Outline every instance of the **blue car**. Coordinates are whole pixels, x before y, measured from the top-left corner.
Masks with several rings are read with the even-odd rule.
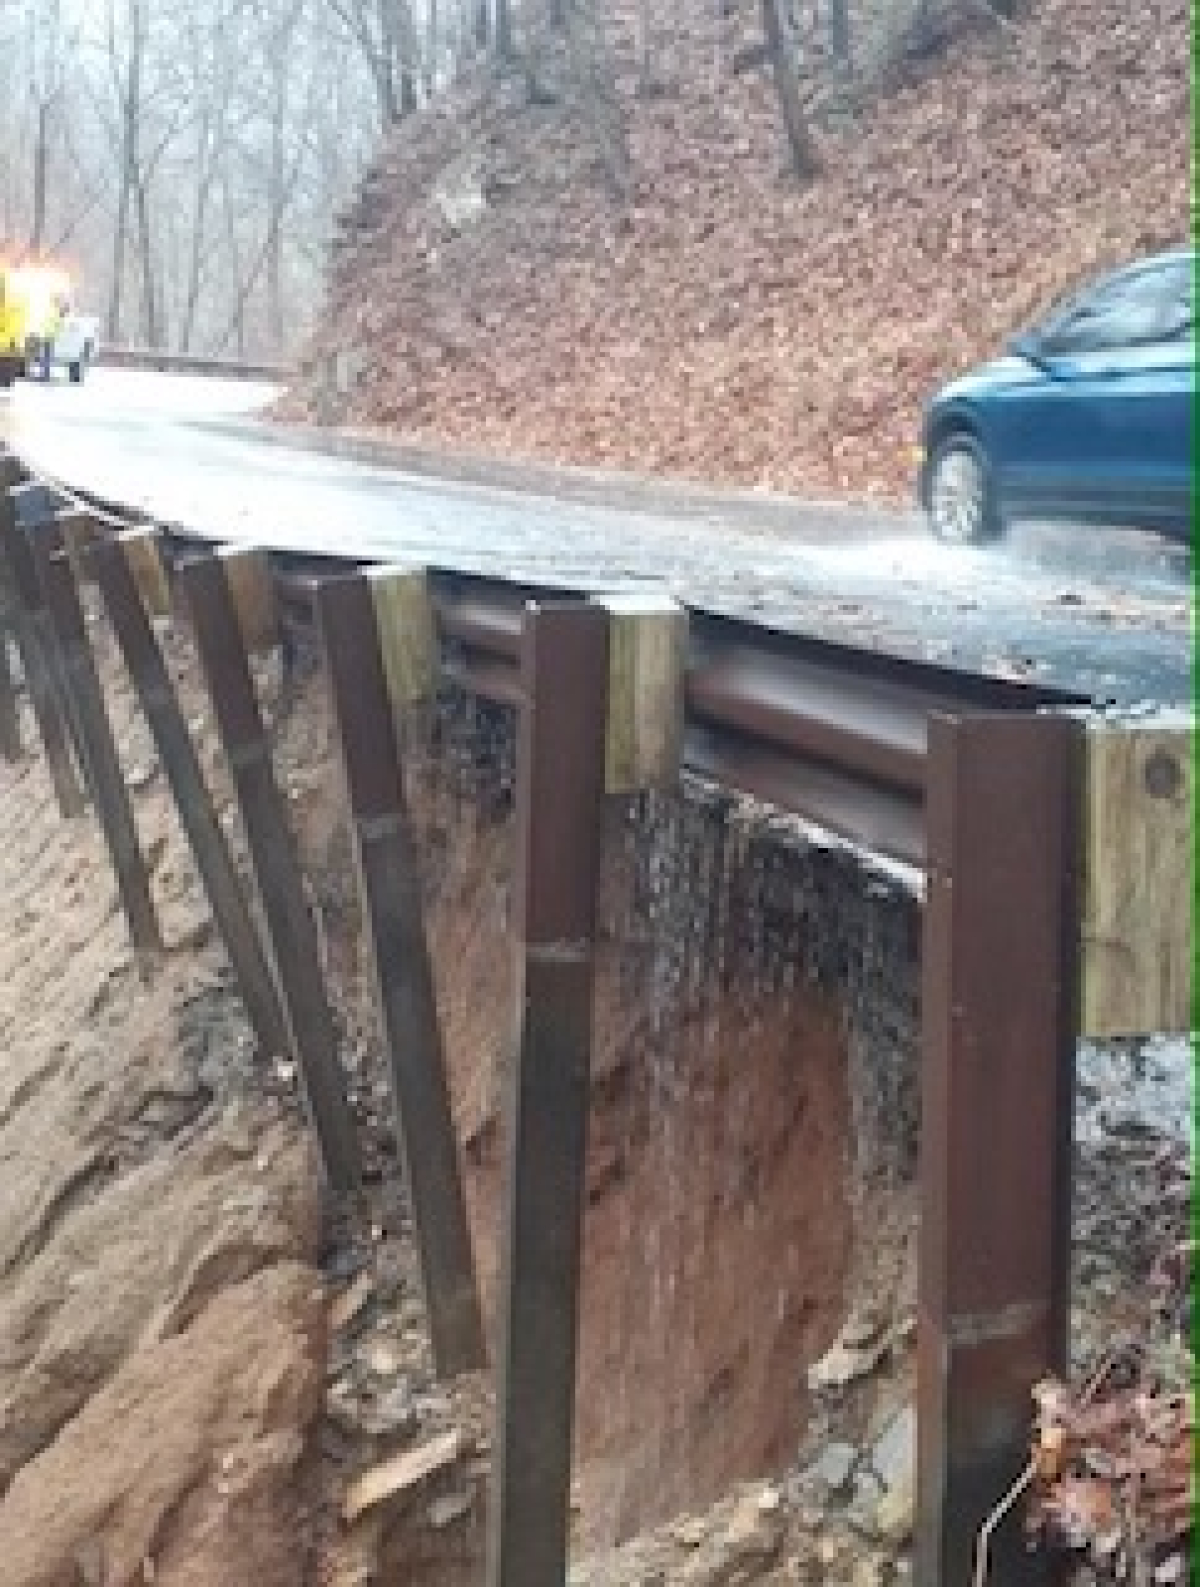
[[[944,386],[930,403],[923,424],[920,496],[934,534],[948,542],[979,543],[1001,536],[1011,521],[1022,518],[1150,529],[1186,542],[1191,541],[1193,490],[1192,421],[1195,387],[1194,254],[1189,248],[1156,256],[1105,275],[1008,344],[1006,355]]]

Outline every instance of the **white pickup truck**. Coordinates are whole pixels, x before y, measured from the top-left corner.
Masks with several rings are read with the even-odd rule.
[[[53,369],[66,369],[70,382],[78,384],[83,381],[99,347],[99,320],[94,316],[80,314],[68,308],[49,343],[48,357],[45,338],[31,334],[26,343],[26,375],[48,378]]]
[[[23,375],[49,378],[54,369],[65,369],[72,384],[82,383],[99,347],[99,319],[79,313],[74,305],[69,278],[60,270],[43,266],[7,268],[0,264],[0,387]]]

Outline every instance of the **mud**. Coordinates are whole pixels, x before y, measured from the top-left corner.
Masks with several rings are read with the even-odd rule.
[[[650,794],[608,809],[604,837],[578,1391],[576,1544],[583,1550],[609,1545],[795,1458],[810,1419],[805,1370],[829,1345],[860,1291],[886,1314],[909,1302],[905,1216],[877,1221],[882,1202],[903,1208],[915,1131],[910,1030],[915,1008],[915,959],[893,966],[884,982],[875,949],[916,942],[897,922],[913,897],[879,879],[865,888],[859,862],[744,804],[689,783],[678,795]],[[436,719],[413,723],[406,751],[415,820],[428,861],[429,927],[478,1264],[489,1315],[496,1305],[501,1159],[498,1102],[515,1043],[508,920],[511,893],[513,724],[503,712],[446,701]],[[330,767],[320,688],[312,687],[284,742],[330,962],[362,1021],[359,1046],[372,1046],[356,914],[345,895],[348,843]],[[880,1071],[875,1086],[852,1107],[849,1085],[870,1052]]]
[[[92,627],[171,951],[147,983],[137,976],[93,822],[60,823],[40,760],[0,768],[0,1554],[13,1587],[162,1584],[471,1587],[480,1580],[494,1413],[489,1376],[435,1381],[323,690],[306,659],[285,679],[276,657],[256,670],[301,851],[368,1177],[361,1209],[325,1208],[291,1065],[255,1052],[155,759],[102,623]],[[912,1464],[903,1453],[913,1377],[919,900],[909,882],[764,810],[687,780],[677,791],[612,804],[605,818],[579,1369],[572,1581],[584,1586],[801,1580],[882,1584],[907,1580]],[[497,1304],[501,1151],[499,1102],[516,1045],[511,948],[513,723],[505,713],[449,696],[406,726],[404,748],[472,1230],[489,1319]],[[1080,1342],[1102,1340],[1113,1317],[1132,1326],[1161,1240],[1186,1232],[1187,1166],[1110,1111],[1145,1067],[1089,1057],[1080,1143]],[[349,1487],[365,1469],[454,1433],[457,1454],[443,1471],[350,1521],[340,1513]],[[163,635],[235,852],[243,845],[185,639]],[[865,1364],[842,1392],[818,1393],[809,1369],[851,1343]]]
[[[169,951],[145,981],[131,959],[99,830],[91,817],[62,823],[40,757],[0,767],[0,1555],[4,1582],[19,1587],[154,1581],[175,1587],[230,1587],[241,1581],[292,1587],[313,1544],[309,1513],[325,1357],[317,1174],[297,1112],[254,1058],[248,1026],[208,923],[207,908],[106,632],[93,629]],[[25,741],[34,744],[32,719],[25,713]]]

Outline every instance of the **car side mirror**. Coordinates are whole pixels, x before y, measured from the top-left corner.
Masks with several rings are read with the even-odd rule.
[[[1007,350],[1011,355],[1022,358],[1044,373],[1052,377],[1056,376],[1058,372],[1042,338],[1035,332],[1024,332],[1010,339],[1007,344]]]

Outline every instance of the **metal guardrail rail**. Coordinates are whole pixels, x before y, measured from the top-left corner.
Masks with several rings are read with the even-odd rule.
[[[965,712],[1009,714],[1086,706],[1085,695],[1031,683],[994,678],[886,652],[863,650],[825,639],[783,631],[706,609],[688,607],[688,656],[684,683],[686,718],[684,765],[694,773],[815,822],[850,840],[912,864],[921,864],[926,852],[924,813],[928,728],[932,716]],[[582,599],[578,590],[514,583],[432,568],[430,578],[446,679],[501,705],[521,704],[519,673],[523,612],[528,601]],[[362,566],[354,560],[271,553],[281,600],[303,626],[308,624],[317,583],[335,569]]]
[[[256,380],[284,383],[296,373],[292,366],[275,362],[214,357],[139,346],[102,344],[96,358],[98,366],[166,373],[181,373],[213,376],[228,379]]]

